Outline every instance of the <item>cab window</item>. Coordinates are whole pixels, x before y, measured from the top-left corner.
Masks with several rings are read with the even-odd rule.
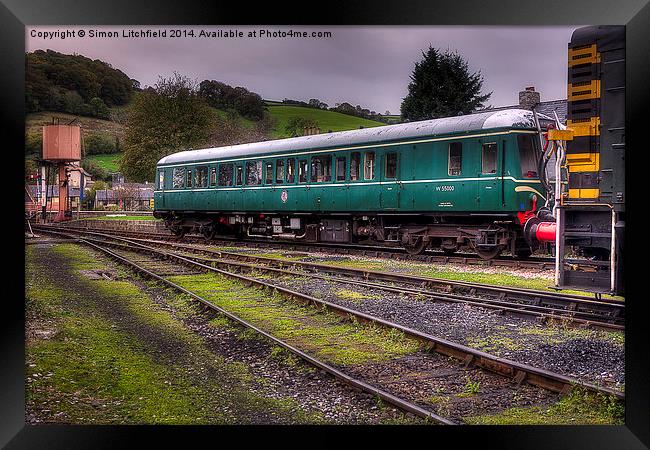
[[[188,170],[187,173],[187,187],[190,188],[192,187],[192,170]]]
[[[345,181],[346,179],[346,158],[344,157],[337,157],[336,160],[336,181]]]
[[[164,189],[164,170],[160,170],[162,171],[159,171],[159,189],[162,190]]]
[[[273,163],[271,162],[266,162],[265,165],[265,184],[269,185],[273,184]]]
[[[497,143],[487,143],[482,145],[482,174],[495,174],[497,165]]]
[[[299,183],[303,183],[307,182],[307,160],[299,160],[298,172],[299,178]]]
[[[312,182],[326,182],[331,181],[332,155],[320,155],[311,158],[311,178]]]
[[[351,154],[350,167],[350,181],[356,181],[360,179],[360,153],[355,152]]]
[[[211,187],[215,187],[216,185],[216,177],[217,179],[216,172],[217,171],[216,167],[212,167],[210,170],[210,185]]]
[[[232,186],[233,182],[233,164],[220,164],[219,167],[218,186]],[[242,183],[237,183],[240,184]]]
[[[182,188],[184,187],[185,179],[185,168],[181,167],[177,167],[173,169],[172,174],[172,187],[175,188]]]
[[[246,164],[246,185],[260,185],[262,180],[262,161],[248,161]]]
[[[452,176],[456,176],[461,175],[462,169],[462,142],[453,142],[449,144],[448,155],[448,175]]]
[[[375,167],[375,152],[365,152],[364,163],[364,180],[370,180],[374,179]]]
[[[537,171],[537,159],[533,139],[533,135],[527,134],[519,134],[517,139],[518,143],[519,153],[522,175],[524,177],[531,178],[535,178],[538,176]]]
[[[236,173],[236,185],[241,186],[243,183],[243,167],[241,166],[237,166]]]
[[[207,187],[208,181],[208,167],[206,166],[201,166],[196,168],[196,187],[198,188],[202,188]]]
[[[289,158],[287,161],[287,183],[295,183],[295,158]]]
[[[389,179],[393,179],[397,178],[397,153],[391,152],[386,154],[385,178]]]
[[[276,161],[276,184],[282,184],[284,181],[284,160],[281,159]]]

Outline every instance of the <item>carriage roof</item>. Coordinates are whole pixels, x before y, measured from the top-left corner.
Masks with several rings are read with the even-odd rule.
[[[460,134],[495,129],[536,129],[533,113],[529,110],[517,109],[489,111],[466,115],[354,130],[329,133],[236,145],[184,151],[172,154],[162,158],[157,164],[161,165],[178,164],[271,154],[280,152],[323,149],[402,140],[406,139]],[[552,120],[548,117],[538,114],[538,118],[545,121]]]

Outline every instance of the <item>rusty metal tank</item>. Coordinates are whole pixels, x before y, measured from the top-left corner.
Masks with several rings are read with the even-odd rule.
[[[50,161],[79,161],[81,158],[81,133],[79,125],[45,125],[43,128],[43,159]]]

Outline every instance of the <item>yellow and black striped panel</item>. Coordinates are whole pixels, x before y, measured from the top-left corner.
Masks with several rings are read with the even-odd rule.
[[[567,150],[566,163],[569,174],[568,181],[568,199],[573,200],[593,201],[599,197],[600,143],[600,99],[601,95],[600,72],[601,56],[595,43],[569,48],[568,53],[567,126],[575,132],[572,140],[567,142]]]
[[[600,98],[600,80],[591,80],[589,81],[585,81],[569,84],[568,85],[568,101],[584,100],[595,99]]]
[[[572,134],[576,137],[587,136],[600,136],[600,117],[589,117],[590,118],[567,119],[567,127],[572,129],[574,133]]]
[[[568,65],[570,68],[577,65],[590,64],[595,64],[600,62],[600,54],[597,50],[596,43],[589,45],[585,45],[569,48],[568,53]]]

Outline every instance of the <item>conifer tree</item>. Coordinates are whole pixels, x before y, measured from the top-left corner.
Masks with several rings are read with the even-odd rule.
[[[457,52],[445,51],[430,47],[428,51],[423,53],[423,60],[416,62],[408,88],[408,93],[401,105],[402,120],[407,121],[423,120],[467,114],[483,107],[485,102],[489,99],[492,93],[481,95],[483,78],[480,72],[470,73],[468,64]]]

